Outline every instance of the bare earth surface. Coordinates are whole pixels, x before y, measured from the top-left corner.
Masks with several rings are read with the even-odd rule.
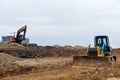
[[[40,66],[38,70],[34,70],[29,73],[25,73],[24,75],[24,73],[19,75],[9,76],[2,78],[0,80],[119,80],[120,78],[120,64],[117,62],[116,64],[109,67],[104,68],[100,69],[94,68],[73,68],[69,63],[68,65],[69,61],[71,64],[71,58],[55,59],[57,58],[45,58],[47,59],[42,59],[38,61],[34,60],[33,59],[29,60],[18,61],[17,63],[21,65],[21,63],[23,63],[22,66],[25,65],[27,65],[27,67],[29,62],[30,63],[32,64],[29,64],[29,66],[35,66],[35,65]],[[42,68],[40,69],[41,66],[46,66],[48,68]],[[51,66],[49,65],[53,66],[54,66],[54,67],[49,67]],[[55,67],[55,66],[59,66],[57,67]],[[40,65],[39,63],[40,61]],[[119,61],[120,63],[120,60]],[[56,63],[53,63],[54,62]],[[42,64],[43,62],[43,65]]]
[[[76,54],[79,55],[83,54],[84,50],[83,48],[81,49],[77,47],[77,49],[74,49],[70,47],[64,48],[64,51],[62,47],[62,50],[64,52],[65,50],[65,53],[60,52],[61,50],[59,49],[52,49],[52,52],[49,51],[51,51],[51,47],[50,49],[44,49],[49,52],[49,54],[45,55],[46,57],[44,57],[40,54],[35,58],[26,58],[24,59],[19,57],[18,55],[21,54],[22,50],[24,51],[22,52],[26,52],[30,51],[28,49],[30,48],[24,49],[24,47],[23,46],[17,45],[8,45],[10,46],[4,45],[3,44],[0,46],[2,49],[0,55],[0,80],[120,80],[120,49],[116,49],[112,52],[117,56],[117,61],[115,64],[106,66],[107,67],[100,68],[96,68],[94,67],[90,68],[84,67],[86,68],[76,67],[72,66],[72,55]],[[42,52],[46,53],[44,50],[43,52],[41,48],[39,52],[39,49],[35,47],[35,49],[31,47],[30,46],[31,51],[34,51],[37,55],[37,50],[39,54],[40,52],[43,54]],[[50,57],[50,53],[52,53],[52,57]],[[58,52],[60,54],[58,54],[54,52]],[[7,51],[12,50],[9,52]],[[41,55],[42,57],[42,58],[40,57]],[[61,55],[63,54],[63,56]],[[14,47],[15,46],[17,47]],[[47,56],[48,55],[48,58]]]

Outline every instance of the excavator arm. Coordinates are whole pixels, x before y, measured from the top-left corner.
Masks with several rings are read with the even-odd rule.
[[[17,31],[16,38],[17,42],[20,42],[22,40],[25,40],[26,31],[27,29],[27,25],[25,25],[25,26],[21,28]],[[20,34],[23,32],[23,35]],[[22,38],[23,39],[21,39],[21,38]]]

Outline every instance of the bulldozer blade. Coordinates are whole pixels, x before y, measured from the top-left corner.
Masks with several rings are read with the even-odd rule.
[[[102,67],[107,65],[110,64],[111,60],[110,61],[110,57],[100,57],[86,56],[74,56],[73,59],[73,66],[78,66],[82,68],[83,67]]]

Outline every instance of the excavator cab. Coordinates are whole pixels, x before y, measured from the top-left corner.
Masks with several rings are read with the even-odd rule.
[[[17,41],[18,43],[26,39],[25,38],[23,35],[19,35],[17,39]]]

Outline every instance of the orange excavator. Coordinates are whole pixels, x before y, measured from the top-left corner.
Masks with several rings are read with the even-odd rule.
[[[10,44],[11,42],[15,42],[19,43],[23,41],[24,39],[25,41],[25,38],[27,26],[25,25],[24,27],[20,28],[17,32],[16,38],[15,36],[10,37],[9,40]],[[23,32],[23,35],[20,34]]]
[[[24,26],[18,30],[16,36],[15,35],[13,36],[2,36],[2,42],[5,43],[17,43],[24,44],[22,43],[27,44],[29,43],[29,42],[28,38],[27,40],[25,36],[26,35],[27,27],[27,25]],[[22,35],[22,33],[23,33],[23,34]]]

